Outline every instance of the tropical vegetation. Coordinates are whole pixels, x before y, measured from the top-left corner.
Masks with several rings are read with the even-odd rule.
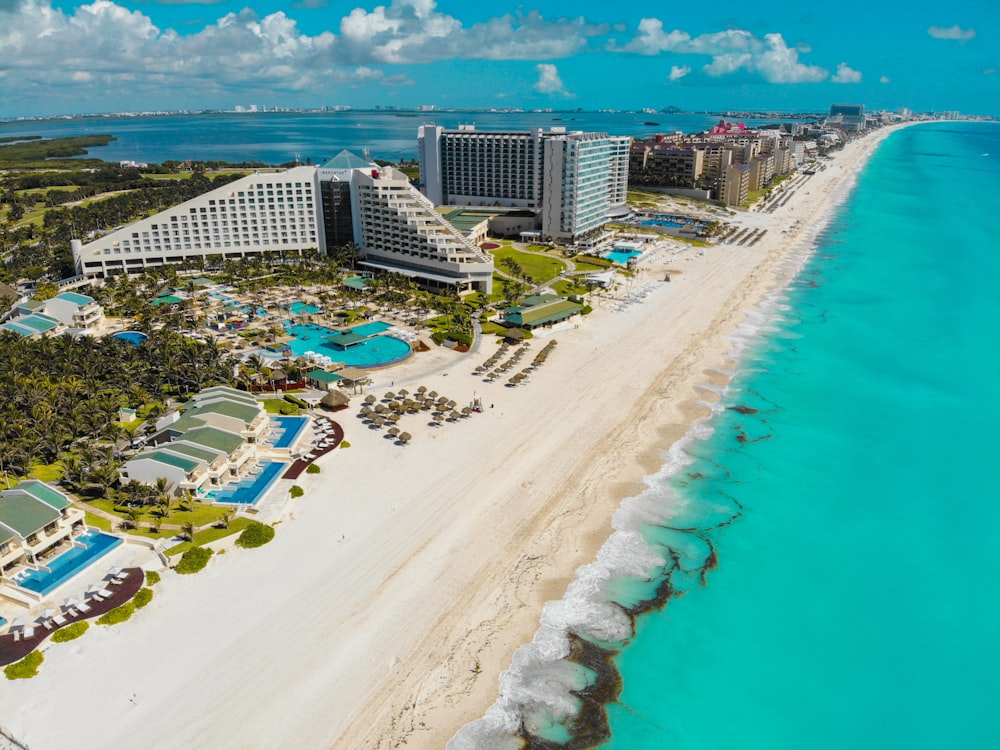
[[[19,661],[8,665],[4,669],[4,674],[10,680],[31,678],[37,675],[39,667],[43,663],[44,658],[40,651],[34,650]]]
[[[197,573],[203,569],[207,564],[212,555],[213,551],[209,548],[205,547],[192,547],[184,552],[175,569],[178,574],[184,575]]]
[[[54,642],[67,642],[80,637],[89,629],[89,623],[85,620],[81,620],[70,624],[57,630],[52,634],[51,639]]]
[[[136,607],[132,600],[110,610],[99,617],[95,622],[99,625],[112,625],[119,624],[128,620],[134,614]]]
[[[260,522],[254,521],[244,529],[236,541],[237,545],[244,548],[254,548],[259,547],[271,541],[275,535],[274,527]]]

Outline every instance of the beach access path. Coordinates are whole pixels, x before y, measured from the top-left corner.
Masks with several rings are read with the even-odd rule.
[[[351,446],[318,458],[321,474],[301,476],[306,495],[290,503],[273,542],[254,551],[231,547],[196,576],[165,575],[153,602],[120,627],[93,629],[69,647],[54,643],[37,678],[0,686],[6,729],[31,747],[256,748],[441,748],[463,723],[480,717],[497,697],[498,679],[517,647],[532,638],[544,602],[561,596],[578,566],[591,562],[611,530],[611,518],[621,499],[642,488],[642,478],[660,467],[662,452],[706,415],[733,364],[731,335],[768,293],[795,273],[818,230],[883,132],[850,144],[779,211],[743,213],[733,219],[769,232],[753,247],[688,248],[671,242],[641,266],[638,282],[652,286],[645,302],[624,306],[598,297],[592,314],[529,344],[536,351],[552,336],[559,341],[547,362],[520,387],[484,382],[471,371],[488,353],[465,356],[438,348],[375,375],[373,393],[425,385],[464,404],[479,396],[485,410],[454,423],[431,426],[425,417],[404,417],[402,425],[414,438],[402,446],[343,411],[336,416]]]

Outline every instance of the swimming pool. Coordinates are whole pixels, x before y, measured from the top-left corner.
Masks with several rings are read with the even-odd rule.
[[[283,416],[274,416],[270,418],[278,424],[279,433],[276,439],[273,443],[273,447],[278,448],[290,448],[305,428],[309,420],[305,417]]]
[[[237,483],[228,485],[225,489],[209,491],[208,496],[214,503],[221,504],[255,505],[266,493],[277,480],[287,465],[285,462],[275,461],[264,461],[260,463],[261,469],[259,473]]]
[[[113,338],[124,341],[133,345],[138,345],[146,341],[148,338],[147,334],[137,331],[122,331],[112,335]]]
[[[74,539],[84,546],[75,546],[54,558],[43,562],[47,570],[35,569],[14,577],[17,585],[40,594],[44,596],[89,566],[112,549],[123,543],[121,538],[90,529]]]
[[[392,324],[380,321],[373,321],[352,327],[347,331],[365,336],[369,336],[382,333],[393,327]]]
[[[668,228],[676,228],[687,227],[697,232],[701,232],[707,227],[708,222],[681,216],[663,214],[659,214],[640,221],[639,224],[645,226],[658,226]]]
[[[337,330],[314,324],[285,324],[285,330],[293,338],[285,344],[292,352],[295,357],[306,357],[310,352],[328,357],[333,361],[360,368],[379,367],[403,361],[411,355],[412,351],[408,343],[390,336],[374,335],[393,327],[389,324],[375,321],[349,329]],[[328,338],[353,332],[370,338],[345,348],[334,346]]]
[[[302,302],[295,302],[284,309],[293,316],[299,316],[310,315],[318,313],[322,310],[319,307]]]
[[[606,254],[604,257],[619,265],[627,265],[629,259],[635,257],[641,256],[644,252],[631,250],[629,251],[623,251],[615,250]]]

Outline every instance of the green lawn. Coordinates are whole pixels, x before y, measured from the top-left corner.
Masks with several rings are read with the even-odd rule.
[[[87,525],[108,532],[113,531],[111,522],[103,517],[89,512],[85,512],[85,520]]]
[[[188,541],[180,543],[166,550],[167,556],[174,556],[183,553],[193,547],[203,545],[243,531],[248,526],[254,522],[251,518],[241,517],[231,522],[228,528],[221,528],[213,527],[197,532],[194,536],[194,541]]]
[[[36,463],[32,465],[30,477],[34,479],[49,483],[56,483],[63,475],[63,469],[61,461],[57,461],[51,464],[44,464]]]
[[[589,255],[579,255],[572,258],[577,271],[582,271],[586,272],[595,271],[599,272],[615,266],[613,262],[609,260],[595,256]]]
[[[560,259],[550,256],[537,255],[516,250],[508,245],[492,251],[497,269],[507,272],[500,260],[510,258],[519,264],[526,274],[536,283],[543,283],[558,277],[566,267]]]
[[[550,285],[553,292],[562,296],[567,296],[575,294],[582,295],[592,290],[588,285],[574,281],[570,279],[562,279]]]
[[[197,526],[218,522],[225,514],[233,512],[229,506],[208,504],[193,502],[190,510],[183,510],[178,507],[179,501],[175,499],[171,501],[171,512],[161,520],[165,524],[182,525],[186,523],[191,523]],[[111,501],[103,497],[89,502],[93,507],[117,515],[123,520],[129,520],[128,515],[122,510],[113,509]],[[158,509],[154,506],[143,507],[139,521],[152,523],[157,520]],[[148,529],[133,530],[140,535],[147,536],[151,533],[156,534]]]

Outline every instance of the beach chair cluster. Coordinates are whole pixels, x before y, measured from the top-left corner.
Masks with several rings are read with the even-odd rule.
[[[319,417],[314,420],[313,426],[314,436],[311,449],[307,453],[301,456],[301,460],[308,462],[312,461],[336,447],[337,443],[337,429],[334,423],[329,419],[325,417]]]

